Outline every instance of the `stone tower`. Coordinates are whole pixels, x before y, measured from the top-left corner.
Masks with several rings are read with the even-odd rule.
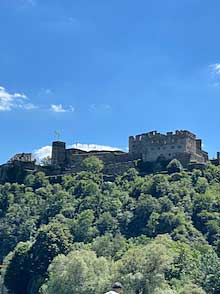
[[[162,134],[155,131],[150,132],[134,136],[129,137],[129,153],[136,156],[140,158],[145,162],[154,162],[158,160],[171,160],[175,158],[181,161],[183,165],[187,165],[191,161],[195,161],[199,163],[205,163],[208,159],[208,153],[202,150],[202,141],[196,138],[196,135],[186,130],[178,130],[175,132],[167,132],[166,134]]]
[[[52,143],[52,162],[51,160],[52,165],[61,165],[61,166],[65,163],[66,157],[66,146],[65,142],[57,141],[56,141]]]

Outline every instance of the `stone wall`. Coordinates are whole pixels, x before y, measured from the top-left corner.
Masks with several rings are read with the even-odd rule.
[[[86,158],[90,156],[95,156],[104,162],[105,166],[113,164],[130,162],[140,158],[145,162],[169,161],[175,158],[179,159],[185,167],[191,161],[196,161],[202,163],[208,161],[208,154],[201,149],[202,141],[196,137],[193,133],[183,130],[174,132],[168,132],[165,134],[161,134],[155,131],[147,133],[129,137],[129,151],[128,153],[120,151],[92,151],[88,152],[74,148],[66,149],[65,142],[53,142],[52,155],[52,166],[56,166],[68,170],[74,169],[75,170],[81,170],[83,161]]]
[[[106,175],[121,175],[126,172],[129,168],[134,168],[135,166],[133,161],[129,161],[127,162],[121,162],[113,164],[109,164],[105,166],[103,173]]]
[[[207,160],[207,154],[201,150],[201,140],[196,139],[196,136],[188,131],[183,131],[169,132],[165,134],[160,134],[155,131],[144,134],[129,137],[129,153],[139,156],[145,162],[153,162],[158,160],[159,157],[165,160],[171,160],[178,157],[186,157],[190,158],[191,157],[185,154],[191,154],[194,158],[200,162],[203,162]]]
[[[52,143],[52,159],[51,161],[53,166],[58,165],[63,165],[65,163],[66,157],[66,144],[64,142],[56,141]]]
[[[104,162],[104,164],[112,164],[122,162],[127,162],[133,160],[133,156],[131,154],[118,151],[101,151],[103,152],[97,151],[89,152],[85,152],[81,154],[72,153],[68,150],[67,149],[66,156],[66,163],[68,167],[74,166],[77,165],[81,165],[84,159],[88,157],[95,156]]]

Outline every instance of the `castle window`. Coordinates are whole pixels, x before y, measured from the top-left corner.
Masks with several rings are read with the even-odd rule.
[[[171,156],[170,152],[168,155]]]
[[[158,150],[160,150],[160,147],[158,147]]]
[[[174,149],[175,147],[176,146],[171,146],[171,149]]]
[[[178,148],[181,149],[183,147],[179,145]]]

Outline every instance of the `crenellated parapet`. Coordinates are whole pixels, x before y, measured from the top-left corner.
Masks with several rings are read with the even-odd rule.
[[[168,132],[165,134],[158,133],[157,131],[153,131],[146,133],[141,134],[134,136],[130,136],[129,138],[129,142],[134,143],[144,142],[148,142],[150,144],[156,144],[154,143],[163,144],[167,144],[176,142],[180,139],[188,138],[194,140],[196,139],[196,135],[186,130],[178,130],[174,132]]]

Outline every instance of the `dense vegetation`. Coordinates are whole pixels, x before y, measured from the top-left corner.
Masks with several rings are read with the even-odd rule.
[[[101,294],[108,289],[112,282],[118,280],[123,283],[127,294],[199,294],[206,293],[215,294],[220,293],[220,173],[220,167],[216,167],[208,163],[204,170],[183,171],[181,166],[177,160],[168,165],[168,173],[158,173],[141,177],[135,169],[130,169],[122,176],[118,176],[114,182],[104,181],[102,172],[103,164],[97,158],[91,158],[84,161],[85,170],[75,175],[65,175],[60,184],[50,184],[44,174],[28,175],[23,184],[9,183],[0,186],[0,263],[7,264],[1,273],[1,280],[11,294],[53,294]]]

